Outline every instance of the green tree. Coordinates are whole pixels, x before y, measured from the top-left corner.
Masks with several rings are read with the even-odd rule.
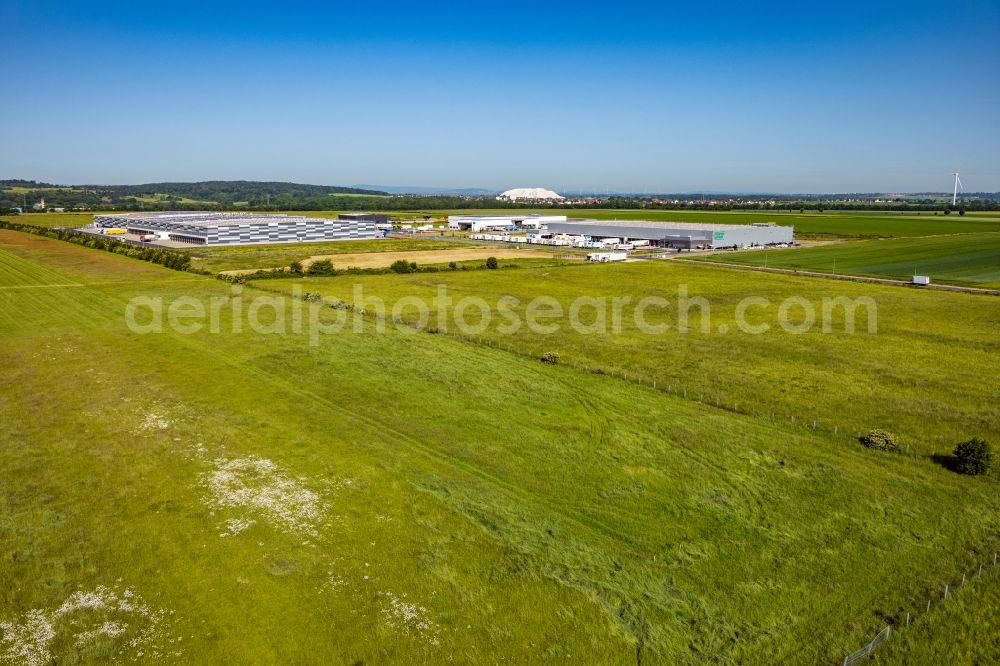
[[[498,268],[498,262],[496,258],[492,256],[487,258],[486,263],[486,268],[489,269],[494,270]]]
[[[975,475],[988,474],[992,467],[992,449],[988,442],[977,438],[972,439],[958,444],[953,453],[955,460],[955,470],[962,474]]]

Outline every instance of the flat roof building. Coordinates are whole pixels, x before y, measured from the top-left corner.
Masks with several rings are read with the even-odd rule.
[[[162,237],[165,233],[170,240],[195,244],[218,245],[373,239],[381,237],[373,222],[368,220],[339,220],[275,214],[192,212],[138,212],[94,215],[93,225],[97,228],[124,228],[129,234],[155,234]]]
[[[566,222],[568,216],[562,215],[519,214],[521,215],[453,215],[448,217],[448,229],[470,230],[474,232],[491,230],[520,229],[539,228],[544,225],[559,222]]]
[[[659,246],[686,249],[698,247],[710,248],[749,247],[793,243],[794,228],[790,226],[779,226],[769,223],[758,223],[747,225],[733,225],[706,223],[668,222],[637,220],[607,220],[573,219],[565,221],[548,223],[546,227],[549,233],[579,235],[594,239],[617,238],[625,242],[632,240],[647,240]]]
[[[389,214],[369,213],[342,213],[338,215],[338,220],[357,221],[368,221],[380,224],[385,224],[389,222]]]

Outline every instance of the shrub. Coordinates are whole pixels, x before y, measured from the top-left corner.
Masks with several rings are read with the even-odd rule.
[[[458,267],[456,262],[452,261],[453,262],[449,262],[448,266],[450,270],[455,271],[453,270],[457,270]]]
[[[308,267],[307,272],[308,275],[334,275],[336,272],[331,260],[327,259],[323,259],[314,262]]]
[[[487,258],[486,263],[486,268],[489,269],[494,270],[498,268],[498,262],[496,258],[492,256]]]
[[[301,262],[295,261],[290,264],[289,269],[291,273],[299,274],[303,274],[303,267]]]
[[[553,351],[549,351],[544,353],[540,358],[541,362],[547,364],[557,364],[559,361],[559,354]]]
[[[404,260],[397,260],[391,264],[390,269],[394,272],[399,274],[412,273],[416,266],[415,262],[412,264]]]
[[[866,447],[871,449],[895,452],[900,450],[895,435],[880,429],[873,429],[866,435],[859,436],[859,442]]]
[[[992,450],[989,443],[978,438],[972,439],[958,444],[954,450],[955,466],[955,471],[963,474],[974,475],[988,474],[992,466]]]

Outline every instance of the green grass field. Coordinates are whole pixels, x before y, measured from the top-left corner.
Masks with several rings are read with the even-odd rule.
[[[522,352],[537,357],[549,350],[558,352],[567,363],[650,382],[743,412],[801,423],[816,421],[819,427],[850,434],[881,425],[902,435],[913,447],[925,452],[940,451],[980,430],[994,438],[1000,437],[1000,408],[983,400],[982,368],[991,366],[999,349],[995,334],[1000,309],[994,297],[908,290],[897,287],[831,281],[670,262],[641,262],[624,264],[567,266],[560,269],[303,279],[301,288],[352,303],[356,284],[361,285],[363,296],[379,296],[390,307],[402,298],[416,295],[429,303],[443,284],[454,301],[470,295],[495,305],[505,295],[521,301],[511,309],[524,321],[526,304],[538,294],[555,298],[566,312],[577,296],[632,299],[622,308],[621,332],[598,335],[577,331],[563,322],[555,335],[533,334],[524,328],[514,337],[500,333],[507,320],[494,310],[489,326],[479,335],[495,344],[513,344]],[[843,310],[832,311],[831,333],[824,333],[818,324],[806,334],[787,334],[778,325],[777,312],[782,299],[792,295],[807,298],[820,318],[823,298],[873,297],[877,314],[877,334],[867,334],[867,310],[858,309],[855,334],[833,334],[844,327]],[[677,333],[679,290],[683,285],[691,296],[709,300],[711,333],[700,332],[700,310],[691,309],[689,333]],[[644,295],[665,298],[672,304],[664,311],[648,310],[647,320],[672,326],[662,336],[640,333],[634,318],[634,307]],[[762,336],[738,330],[734,310],[741,300],[750,296],[768,299],[769,307],[748,310],[748,324],[768,324],[772,329]],[[290,292],[296,282],[283,281],[268,286]],[[427,327],[439,326],[437,308],[432,308]],[[472,325],[480,321],[473,307],[464,318]],[[417,312],[408,308],[401,311],[402,318],[415,321]],[[792,312],[796,322],[803,317],[801,308]]]
[[[114,656],[151,662],[518,663],[835,663],[881,626],[881,616],[921,599],[926,587],[979,559],[996,541],[1000,504],[995,480],[960,478],[922,455],[973,432],[996,439],[998,416],[987,368],[998,352],[994,301],[960,294],[931,294],[847,284],[878,299],[881,325],[878,336],[699,336],[643,341],[631,333],[587,340],[571,335],[506,338],[519,354],[442,335],[393,329],[380,334],[371,318],[308,345],[308,334],[234,331],[229,308],[221,309],[220,331],[133,333],[123,318],[130,298],[236,298],[224,283],[41,238],[0,231],[0,580],[0,650],[27,650],[42,662],[101,663]],[[458,292],[493,294],[668,293],[680,280],[724,305],[752,287],[769,296],[824,294],[821,282],[695,266],[633,264],[363,278],[371,293],[425,294],[440,277]],[[848,432],[861,423],[896,428],[921,456],[877,454],[855,445]],[[608,375],[616,367],[660,377],[658,390]],[[310,289],[337,295],[347,280],[305,280]],[[532,355],[555,347],[564,355],[559,366],[542,365]],[[324,306],[318,316],[328,324],[346,312]],[[663,380],[687,387],[687,396],[662,390]],[[605,367],[605,375],[572,367],[571,361]],[[817,430],[800,427],[811,416],[823,421]],[[293,319],[292,304],[270,309]],[[247,287],[240,298],[271,294]]]
[[[1000,660],[1000,618],[996,611],[1000,604],[1000,570],[985,570],[981,579],[970,577],[968,585],[963,589],[953,590],[947,601],[941,599],[942,591],[937,589],[930,613],[914,622],[911,627],[898,633],[880,649],[878,658],[881,663],[905,665],[912,664],[994,664]]]
[[[703,259],[710,261],[770,267],[899,279],[907,279],[914,274],[930,276],[932,281],[965,286],[988,288],[1000,288],[1000,232],[917,238],[904,238],[840,243],[813,247],[763,251],[759,250],[712,255]]]

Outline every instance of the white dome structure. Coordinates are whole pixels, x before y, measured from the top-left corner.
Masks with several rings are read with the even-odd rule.
[[[500,200],[514,201],[518,200],[551,201],[563,200],[564,197],[550,190],[542,188],[516,188],[505,191],[496,198]]]

